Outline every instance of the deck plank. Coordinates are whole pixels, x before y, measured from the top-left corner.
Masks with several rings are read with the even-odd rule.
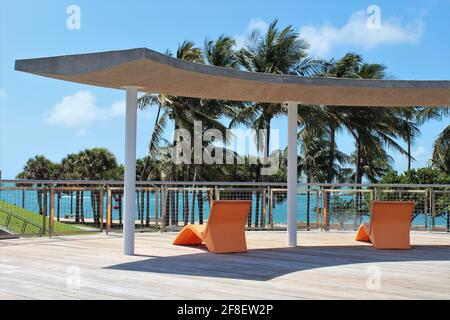
[[[298,232],[299,248],[286,248],[286,234],[282,232],[247,232],[249,252],[244,254],[216,255],[207,252],[204,248],[171,246],[175,234],[137,234],[136,239],[136,257],[122,256],[122,238],[117,235],[99,235],[33,239],[10,239],[0,241],[0,299],[256,299],[450,299],[450,235],[443,233],[412,232],[413,249],[407,251],[375,250],[368,244],[354,242],[354,232],[312,232]],[[380,274],[380,289],[367,288],[368,270],[378,270]],[[80,289],[68,285],[75,269],[80,271]]]

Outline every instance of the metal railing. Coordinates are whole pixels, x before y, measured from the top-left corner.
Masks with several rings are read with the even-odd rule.
[[[208,219],[211,204],[213,200],[240,199],[252,200],[252,205],[247,224],[248,230],[275,229],[285,229],[287,212],[287,191],[285,183],[251,183],[244,182],[230,183],[208,182],[170,182],[146,181],[137,183],[136,198],[135,226],[137,231],[167,231],[176,230],[189,223],[205,223]],[[6,209],[27,221],[41,227],[39,234],[60,235],[93,232],[122,232],[123,181],[42,181],[0,180],[0,209]],[[450,185],[349,184],[298,184],[297,195],[297,216],[298,228],[304,230],[354,230],[363,222],[368,222],[370,218],[370,203],[376,200],[387,200],[412,201],[416,202],[411,229],[433,231],[450,231]],[[23,235],[36,235],[25,228],[17,231]],[[8,229],[3,218],[0,210],[0,225]]]
[[[4,207],[0,207],[0,225],[4,231],[8,233],[14,235],[22,235],[27,234],[39,236],[43,235],[45,231],[42,225],[13,212],[13,211],[8,210],[6,206],[2,206]]]

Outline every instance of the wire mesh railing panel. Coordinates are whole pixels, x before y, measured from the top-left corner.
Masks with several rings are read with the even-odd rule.
[[[0,226],[4,232],[17,235],[26,236],[41,236],[48,233],[48,228],[49,222],[47,212],[47,194],[44,189],[38,188],[14,187],[2,187],[0,190]]]
[[[430,222],[430,214],[428,198],[428,190],[408,190],[392,189],[388,190],[382,189],[377,191],[376,196],[376,200],[385,201],[413,201],[415,205],[412,217],[411,229],[424,230],[428,229]]]
[[[107,231],[123,229],[123,216],[124,196],[124,192],[123,188],[110,188],[107,193],[107,207],[106,224]]]
[[[62,187],[60,188],[53,188],[48,191],[50,198],[49,208],[51,209],[49,214],[51,223],[50,226],[54,235],[82,234],[86,233],[103,231],[104,227],[104,190],[100,188],[74,187]]]
[[[162,198],[162,227],[166,230],[176,230],[188,224],[203,224],[208,220],[212,201],[215,200],[214,189],[208,188],[177,187],[175,188],[161,188]]]
[[[450,190],[443,190],[439,191],[433,190],[431,193],[431,203],[432,207],[431,214],[431,225],[430,227],[431,231],[443,231],[450,232]]]
[[[94,232],[121,232],[123,228],[124,191],[122,182],[60,181],[49,182],[41,181],[34,182],[26,181],[5,182],[0,180],[0,231],[23,236],[40,236],[78,234]],[[134,213],[135,229],[139,231],[175,231],[187,224],[205,224],[209,217],[212,201],[217,200],[252,200],[252,205],[249,213],[247,226],[248,230],[273,229],[285,229],[287,218],[287,193],[286,184],[255,183],[161,182],[139,182],[137,186],[134,198],[136,209]],[[406,185],[299,184],[297,191],[297,229],[302,230],[322,229],[327,230],[356,230],[361,223],[370,222],[370,209],[373,201],[414,201],[415,205],[412,222],[412,229],[435,231],[450,231],[450,186],[442,185],[436,186]]]
[[[267,213],[268,194],[265,189],[253,188],[217,188],[216,191],[216,199],[225,200],[251,200],[252,204],[248,215],[247,226],[248,229],[263,229],[267,227],[268,218]]]
[[[301,230],[322,229],[322,212],[320,190],[318,189],[297,189],[297,228]],[[286,227],[287,219],[287,189],[270,189],[269,212],[269,218],[270,216],[269,224],[271,228],[277,229]]]
[[[324,227],[327,231],[331,229],[338,230],[357,230],[361,223],[369,222],[370,218],[370,205],[374,198],[373,190],[363,189],[329,189],[327,190],[323,190],[323,196],[324,208],[323,213]]]

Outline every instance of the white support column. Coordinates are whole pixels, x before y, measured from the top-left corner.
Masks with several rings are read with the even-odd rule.
[[[287,196],[287,222],[288,244],[289,247],[297,247],[297,220],[296,216],[297,210],[297,137],[298,120],[297,122],[298,112],[298,103],[294,102],[288,102],[288,159],[287,182],[288,189]]]
[[[136,202],[135,204],[136,195],[135,197],[136,169],[136,155],[137,103],[137,87],[126,87],[126,115],[125,138],[125,171],[124,192],[123,227],[123,247],[125,255],[134,255],[134,248],[135,216]]]

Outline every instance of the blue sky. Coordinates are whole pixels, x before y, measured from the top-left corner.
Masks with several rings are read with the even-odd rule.
[[[277,17],[281,26],[292,24],[311,44],[310,54],[327,58],[340,57],[351,50],[361,53],[367,61],[384,63],[391,78],[402,79],[425,79],[448,80],[450,76],[450,0],[408,1],[280,1],[232,0],[220,2],[207,0],[185,1],[145,1],[141,0],[113,1],[99,0],[93,1],[71,0],[10,1],[0,0],[0,168],[3,178],[14,178],[29,157],[42,153],[55,162],[70,153],[90,147],[106,147],[115,153],[119,161],[123,162],[124,120],[123,112],[124,91],[103,89],[38,77],[13,71],[15,59],[141,47],[146,47],[162,52],[169,48],[173,51],[185,38],[202,45],[205,37],[215,38],[223,33],[236,37],[241,44],[252,27],[264,28]],[[450,120],[434,121],[424,125],[413,149],[416,160],[415,167],[425,166],[431,154],[433,140]],[[138,114],[138,157],[146,156],[148,139],[151,134],[156,111],[151,109]],[[365,27],[367,6],[375,4],[381,9],[381,30],[369,33]],[[66,25],[67,9],[71,5],[78,5],[81,11],[81,30],[69,30]],[[286,144],[286,118],[274,120],[273,127],[280,130],[281,146]],[[353,141],[343,134],[338,140],[339,147],[346,152],[353,151]],[[393,152],[396,169],[403,171],[406,167],[406,159]],[[171,136],[170,127],[166,135]]]

